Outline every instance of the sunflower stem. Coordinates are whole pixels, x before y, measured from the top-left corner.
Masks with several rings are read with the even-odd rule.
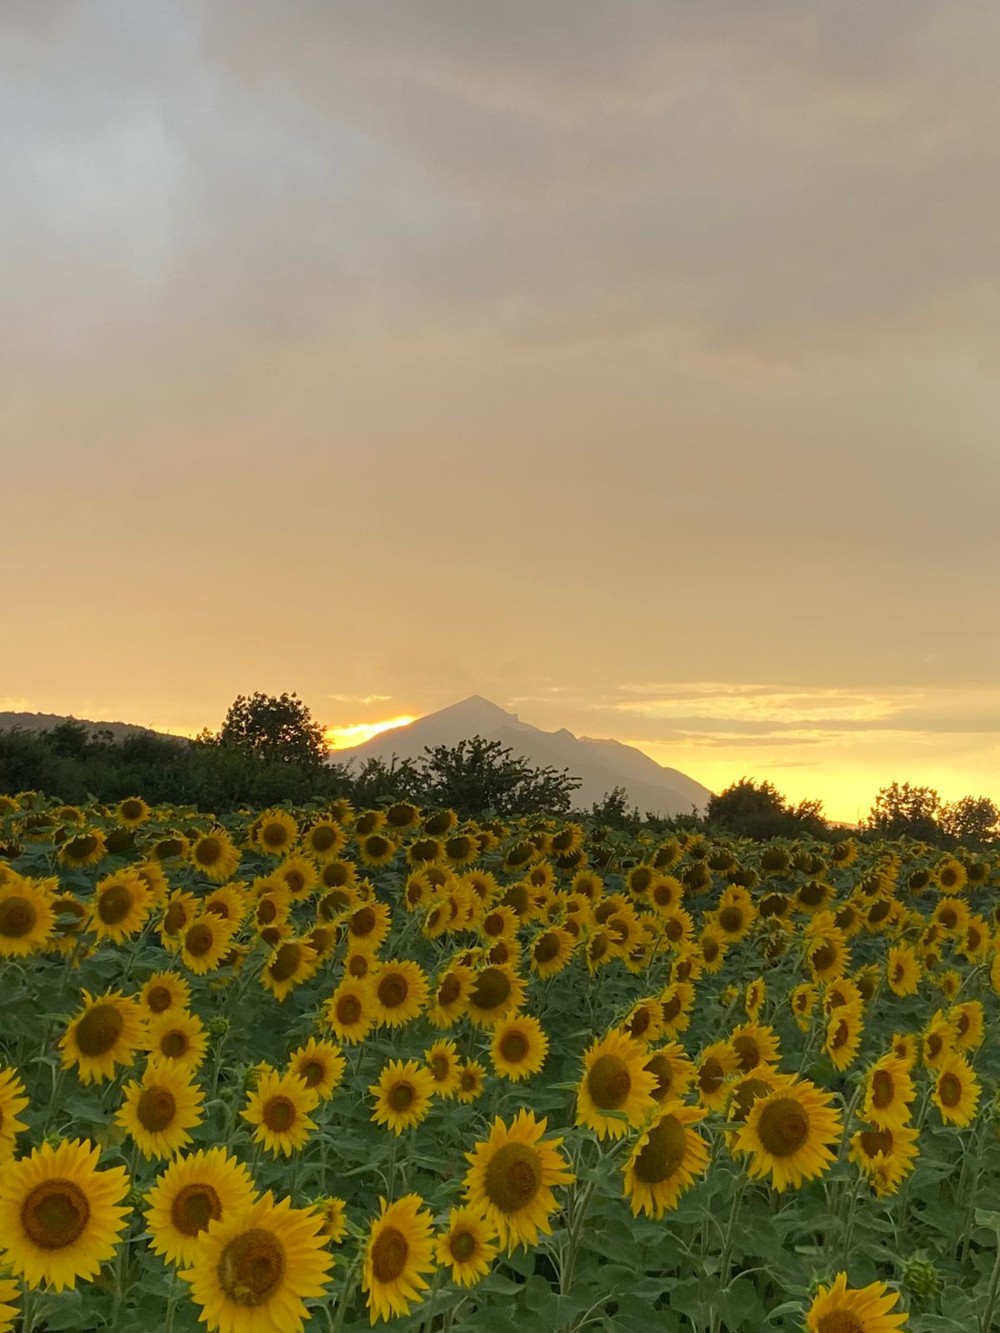
[[[988,1292],[986,1306],[980,1321],[980,1333],[988,1333],[993,1327],[993,1316],[998,1304],[998,1296],[1000,1296],[1000,1229],[995,1233],[997,1249]]]
[[[720,1292],[727,1288],[729,1281],[735,1231],[748,1181],[748,1176],[745,1168],[740,1174],[734,1194],[720,1261],[720,1267],[718,1283]],[[714,1308],[711,1323],[711,1333],[720,1333],[721,1325],[721,1310]]]

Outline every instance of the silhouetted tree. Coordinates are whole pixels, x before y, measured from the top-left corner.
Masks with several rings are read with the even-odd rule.
[[[938,819],[941,809],[941,801],[938,792],[931,787],[894,783],[880,789],[865,823],[866,828],[882,837],[895,838],[905,836],[924,841],[936,841],[941,833]]]
[[[942,807],[937,821],[942,832],[957,843],[980,845],[996,841],[1000,836],[1000,811],[993,801],[984,796],[974,797],[970,795]]]
[[[238,751],[254,758],[276,763],[295,764],[308,768],[319,768],[326,762],[327,754],[323,727],[315,722],[309,709],[295,693],[272,696],[257,692],[249,696],[239,695],[230,707],[216,740],[220,746]]]
[[[501,816],[535,813],[565,813],[570,807],[572,793],[582,782],[567,770],[559,771],[550,767],[533,768],[526,758],[515,756],[512,748],[502,746],[500,742],[476,736],[452,746],[426,747],[418,765],[425,784],[423,796],[428,802],[452,808],[464,819],[489,812]]]
[[[706,808],[705,821],[707,825],[720,827],[736,835],[757,839],[800,836],[804,834],[822,836],[829,830],[822,813],[822,804],[817,800],[807,800],[791,807],[770,781],[757,782],[744,777],[721,792],[712,796]]]

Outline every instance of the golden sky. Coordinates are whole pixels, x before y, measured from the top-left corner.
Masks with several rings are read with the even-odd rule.
[[[486,0],[329,0],[147,0],[41,5],[0,5],[0,227],[6,260],[0,280],[0,480],[8,589],[0,661],[0,705],[184,729],[217,726],[237,692],[297,690],[327,727],[352,728],[418,715],[478,692],[539,726],[625,740],[716,789],[743,775],[769,778],[792,799],[821,796],[831,816],[853,821],[887,781],[931,782],[947,796],[1000,793],[1000,641],[994,589],[1000,569],[1000,342],[995,317],[1000,259],[999,8],[973,3],[719,3]]]

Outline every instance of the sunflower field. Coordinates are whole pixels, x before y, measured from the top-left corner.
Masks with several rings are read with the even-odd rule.
[[[1000,856],[907,843],[751,843],[682,832],[664,840],[545,818],[472,824],[406,803],[357,812],[344,801],[215,817],[129,798],[116,806],[66,806],[33,792],[0,798],[0,1333],[106,1329],[121,1333],[283,1333],[365,1329],[384,1320],[405,1331],[782,1333],[984,1333],[1000,1327]]]

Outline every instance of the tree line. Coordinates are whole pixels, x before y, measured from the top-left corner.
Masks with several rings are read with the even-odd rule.
[[[323,731],[297,694],[267,695],[238,695],[217,732],[206,730],[192,741],[140,731],[117,738],[109,731],[70,718],[43,732],[14,729],[0,732],[0,791],[39,790],[76,804],[91,799],[110,803],[140,793],[146,800],[219,812],[240,808],[348,798],[360,809],[403,800],[454,809],[462,818],[570,813],[616,829],[696,829],[754,839],[813,837],[832,841],[844,836],[844,826],[829,823],[818,799],[790,804],[772,783],[744,777],[711,798],[705,810],[663,819],[630,806],[625,788],[618,787],[584,812],[573,806],[580,780],[568,771],[536,766],[498,742],[475,736],[451,746],[427,747],[418,759],[367,759],[359,765],[331,762]],[[1000,841],[1000,809],[986,796],[967,796],[948,804],[931,787],[894,783],[881,789],[858,831],[860,837],[911,838],[944,846],[985,846]]]

